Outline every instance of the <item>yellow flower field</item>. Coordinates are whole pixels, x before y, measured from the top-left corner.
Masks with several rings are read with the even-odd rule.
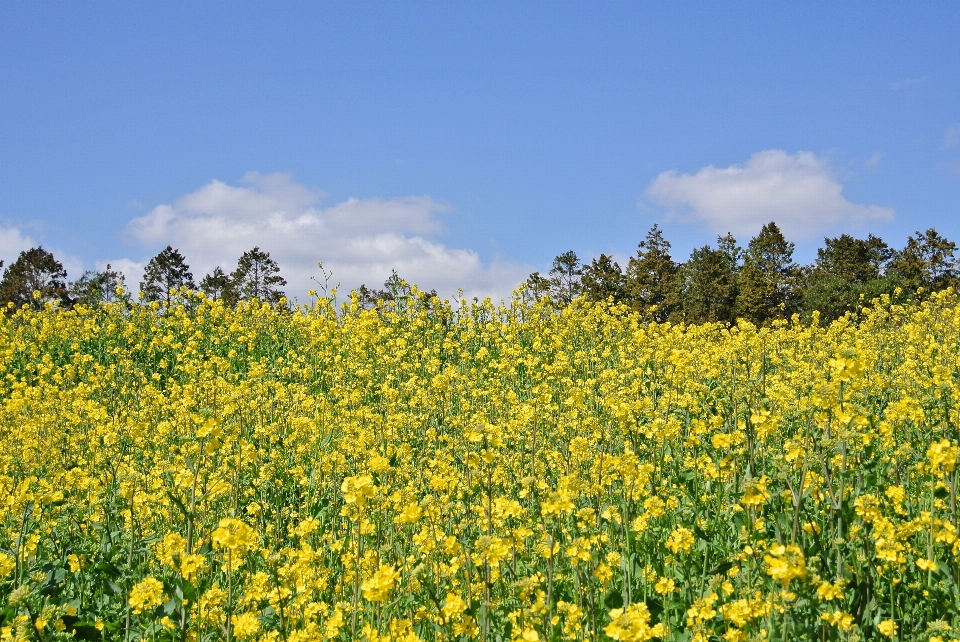
[[[960,640],[960,556],[956,488],[960,414],[960,305],[949,291],[913,309],[880,303],[826,328],[794,320],[768,328],[645,324],[625,309],[577,302],[560,312],[541,306],[446,303],[415,295],[371,311],[349,302],[337,310],[326,298],[292,312],[254,303],[233,310],[184,291],[174,308],[121,303],[93,309],[18,311],[0,319],[0,520],[0,640],[617,640]]]

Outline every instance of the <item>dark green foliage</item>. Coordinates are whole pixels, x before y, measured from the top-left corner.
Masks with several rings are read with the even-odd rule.
[[[411,296],[413,292],[412,287],[393,270],[391,274],[384,282],[382,289],[373,289],[369,288],[363,283],[357,291],[360,304],[367,309],[372,308],[376,305],[378,301],[389,302],[393,302]],[[437,295],[436,291],[434,290],[428,294],[432,297]]]
[[[808,318],[816,310],[821,320],[828,322],[857,311],[883,295],[901,303],[926,297],[929,293],[960,285],[960,269],[955,258],[957,246],[932,229],[912,235],[902,251],[895,251],[873,234],[862,240],[847,234],[825,239],[814,263],[803,267],[793,260],[794,244],[786,239],[774,221],[765,225],[743,250],[731,234],[718,238],[716,247],[707,245],[693,250],[686,263],[676,264],[670,254],[671,246],[656,224],[651,228],[624,272],[610,256],[603,254],[583,266],[573,251],[556,256],[549,279],[534,271],[523,285],[523,297],[533,301],[548,295],[553,303],[561,308],[579,295],[588,300],[626,302],[649,321],[697,323],[712,322],[734,323],[741,318],[761,325],[799,313]]]
[[[604,253],[597,258],[593,259],[590,264],[583,267],[580,283],[582,294],[591,301],[605,301],[612,298],[614,302],[624,301],[626,280],[622,270],[617,262]]]
[[[567,305],[582,292],[581,281],[583,270],[580,261],[575,252],[571,250],[555,257],[550,273],[549,283],[551,295],[555,301],[562,305]]]
[[[636,255],[629,260],[626,276],[626,294],[634,308],[642,312],[646,317],[659,322],[666,321],[677,306],[676,285],[677,264],[673,260],[670,253],[671,245],[663,236],[659,226],[655,224],[639,244]]]
[[[737,297],[737,280],[741,251],[732,235],[718,238],[718,249],[706,246],[694,250],[687,262],[680,267],[678,274],[679,318],[688,323],[701,323],[713,321],[734,322],[734,308]]]
[[[959,280],[956,261],[954,255],[957,248],[955,243],[944,238],[935,229],[931,228],[922,233],[918,231],[908,238],[905,248],[897,253],[890,262],[889,273],[903,288],[912,294],[919,288],[923,288],[926,293],[957,286]]]
[[[26,303],[39,310],[45,302],[56,302],[63,306],[69,305],[70,300],[66,284],[67,273],[62,264],[49,252],[39,247],[20,252],[18,259],[6,269],[0,282],[0,304],[13,303],[17,308]],[[34,292],[40,294],[35,299]]]
[[[168,245],[162,252],[151,258],[146,267],[140,287],[146,301],[156,301],[169,305],[175,296],[170,293],[182,287],[195,290],[193,276],[183,256],[175,249]]]
[[[246,252],[239,258],[237,268],[230,276],[232,287],[239,300],[255,299],[276,305],[285,294],[279,289],[288,283],[279,274],[279,267],[275,261],[271,259],[269,253],[261,251],[258,246]]]
[[[818,249],[816,263],[806,270],[802,307],[805,312],[819,311],[823,321],[831,321],[857,309],[882,294],[891,294],[896,286],[895,279],[886,276],[887,268],[894,253],[882,240],[872,235],[860,240],[845,234],[835,238],[825,238],[825,247]]]
[[[218,265],[212,272],[204,276],[199,285],[201,291],[209,298],[215,300],[221,300],[227,305],[231,307],[236,304],[237,296],[232,279]]]
[[[836,276],[849,283],[865,284],[869,281],[880,278],[884,273],[889,262],[894,254],[887,244],[871,234],[864,241],[845,234],[835,238],[824,238],[825,246],[817,251],[816,269]]]
[[[117,289],[124,286],[124,275],[112,269],[108,263],[104,271],[86,271],[79,279],[70,283],[68,287],[69,295],[74,305],[94,306],[102,302],[112,302],[118,298]]]
[[[735,308],[735,316],[745,318],[755,323],[762,323],[771,319],[789,317],[798,307],[800,270],[793,260],[794,244],[786,240],[775,222],[763,226],[759,234],[751,239],[744,254],[744,260],[738,276],[738,291]]]
[[[530,274],[522,286],[522,290],[524,299],[530,302],[535,302],[550,294],[550,280],[543,277],[538,271]]]

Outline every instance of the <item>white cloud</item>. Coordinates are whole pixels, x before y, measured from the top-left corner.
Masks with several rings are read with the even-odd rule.
[[[3,262],[4,268],[9,267],[19,256],[21,252],[40,245],[35,239],[24,234],[19,228],[0,226],[0,258]],[[79,258],[56,248],[46,248],[62,264],[67,272],[69,279],[77,278],[83,271],[83,263]]]
[[[960,145],[960,124],[955,124],[949,127],[948,127],[944,134],[943,145],[944,148],[948,148]]]
[[[647,188],[645,195],[676,213],[703,222],[715,233],[731,232],[736,235],[755,234],[766,222],[775,221],[787,237],[813,238],[843,226],[877,219],[888,220],[893,219],[893,210],[875,205],[862,205],[851,203],[842,194],[843,186],[838,182],[826,161],[809,152],[802,152],[792,155],[780,150],[767,150],[753,154],[745,164],[721,168],[707,166],[692,174],[679,174],[673,170],[661,173]]]
[[[883,154],[879,152],[875,152],[870,158],[865,161],[865,165],[866,165],[872,169],[876,169],[879,165],[883,157]]]
[[[218,265],[228,272],[234,268],[239,255],[257,245],[277,260],[288,283],[287,294],[304,298],[306,291],[317,286],[309,277],[321,277],[316,265],[321,260],[325,268],[334,272],[331,284],[340,283],[343,289],[351,289],[363,283],[378,288],[394,269],[406,280],[449,297],[462,287],[468,296],[506,297],[528,274],[528,267],[498,260],[485,266],[473,250],[448,247],[433,238],[442,228],[435,215],[448,211],[449,207],[426,196],[385,199],[350,199],[328,207],[319,206],[324,194],[294,182],[289,175],[249,173],[234,186],[215,180],[171,204],[159,205],[145,215],[131,220],[127,232],[142,244],[154,247],[170,244],[184,253],[197,280]],[[114,268],[124,272],[130,289],[137,289],[145,262],[122,259],[110,261]]]
[[[127,288],[135,294],[142,279],[145,266],[145,262],[137,262],[125,258],[112,261],[96,261],[96,269],[99,271],[105,271],[108,267],[112,270],[117,271],[124,275],[125,281]]]
[[[18,257],[20,252],[35,246],[34,240],[30,237],[24,235],[17,227],[8,227],[0,226],[0,260],[4,261],[4,266],[8,266]]]

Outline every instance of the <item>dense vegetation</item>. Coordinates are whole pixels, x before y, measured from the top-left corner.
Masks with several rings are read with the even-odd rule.
[[[818,319],[690,326],[653,322],[625,305],[576,299],[560,310],[550,301],[450,305],[415,290],[370,310],[356,296],[339,309],[326,299],[295,310],[248,299],[231,306],[183,290],[164,302],[32,307],[29,303],[0,318],[0,631],[2,640],[79,639],[128,640],[650,640],[851,640],[896,638],[937,641],[960,637],[960,546],[956,497],[960,387],[960,306],[950,290],[911,308],[885,300],[825,326]]]
[[[648,320],[693,323],[718,322],[732,323],[741,318],[761,325],[776,319],[789,319],[795,312],[808,319],[815,310],[823,320],[833,320],[855,311],[884,294],[901,303],[919,301],[931,293],[960,285],[960,276],[955,259],[956,245],[932,229],[909,237],[903,249],[895,250],[873,235],[861,240],[848,235],[825,239],[813,265],[799,265],[793,260],[794,245],[786,240],[775,223],[769,223],[742,249],[731,234],[718,238],[716,247],[706,246],[695,249],[685,263],[675,262],[670,253],[671,246],[656,225],[651,229],[623,270],[610,256],[602,255],[583,265],[573,250],[557,256],[547,278],[534,272],[525,284],[527,296],[534,299],[547,295],[561,307],[580,295],[595,301],[612,300],[625,303]]]
[[[647,321],[695,323],[720,322],[732,324],[742,318],[760,326],[798,313],[808,321],[815,310],[827,322],[859,309],[885,294],[895,303],[917,303],[933,292],[960,285],[960,274],[955,255],[956,245],[932,229],[911,235],[902,249],[896,251],[874,235],[861,240],[848,235],[825,239],[813,265],[799,265],[793,260],[794,245],[784,237],[775,223],[768,223],[743,249],[731,234],[718,238],[716,247],[706,246],[694,250],[685,262],[676,262],[671,255],[671,246],[655,224],[624,268],[604,254],[584,264],[572,250],[557,256],[547,277],[535,271],[521,286],[527,302],[547,298],[556,309],[564,307],[577,297],[625,304]],[[170,292],[183,287],[200,290],[209,298],[231,306],[250,299],[277,304],[283,297],[286,283],[270,254],[256,246],[239,257],[236,269],[228,273],[218,266],[196,283],[185,257],[169,245],[149,261],[139,287],[140,301],[170,304]],[[76,304],[92,305],[115,300],[117,288],[130,289],[121,274],[111,269],[87,272],[71,283],[61,263],[40,246],[24,252],[5,271],[0,282],[0,306],[10,303],[38,308],[53,300],[63,309]],[[362,305],[367,308],[411,294],[409,285],[394,272],[379,290],[362,285],[356,291]]]

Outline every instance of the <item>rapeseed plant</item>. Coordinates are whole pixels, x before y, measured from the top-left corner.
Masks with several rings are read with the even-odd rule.
[[[0,321],[0,521],[0,640],[491,640],[960,640],[960,545],[956,497],[960,436],[960,304],[949,290],[914,308],[883,301],[825,327],[795,319],[765,327],[649,323],[619,305],[578,301],[559,312],[541,304],[442,301],[413,289],[412,295],[367,311],[355,295],[338,307],[332,298],[293,308],[243,301],[235,310],[187,291],[176,292],[170,305],[118,302],[95,308],[10,310]]]

